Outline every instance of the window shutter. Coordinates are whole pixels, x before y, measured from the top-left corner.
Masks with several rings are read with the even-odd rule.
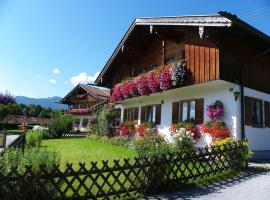
[[[122,121],[127,121],[128,115],[127,109],[124,109],[124,120]]]
[[[264,102],[264,106],[265,120],[265,127],[270,127],[270,112],[269,114],[270,108],[270,103],[266,101]]]
[[[252,125],[252,98],[250,97],[245,96],[245,125]]]
[[[139,110],[137,106],[135,109],[134,107],[134,119],[132,119],[137,121],[138,119],[138,112]]]
[[[196,124],[202,124],[204,121],[204,99],[196,99],[195,102],[195,112]]]
[[[145,118],[146,106],[142,106],[141,109],[141,123],[145,122],[146,121]]]
[[[179,121],[179,102],[173,102],[172,105],[172,123],[178,123]]]
[[[156,113],[155,120],[155,124],[159,125],[161,122],[161,104],[157,104],[159,105],[156,105]]]

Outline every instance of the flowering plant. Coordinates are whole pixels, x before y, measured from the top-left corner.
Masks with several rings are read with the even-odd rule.
[[[160,84],[159,77],[160,79],[160,70],[158,70],[150,72],[148,76],[147,75],[148,81],[148,86],[151,92],[151,93],[155,93],[159,90]]]
[[[184,152],[188,153],[192,153],[194,150],[195,141],[194,138],[194,134],[192,132],[184,130],[186,129],[184,128],[180,128],[177,132],[173,137],[174,145],[177,152],[181,152],[182,153]]]
[[[143,123],[142,125],[138,125],[135,127],[135,131],[139,137],[144,137],[146,133],[147,128]]]
[[[140,94],[143,95],[149,95],[150,92],[147,81],[147,77],[144,75],[140,77],[137,81],[137,88]]]
[[[124,98],[128,98],[130,94],[130,85],[129,81],[125,81],[123,84],[123,86],[122,90],[123,96]]]
[[[128,137],[129,136],[129,132],[128,128],[124,125],[123,124],[119,126],[119,128],[120,136],[124,137]]]
[[[137,95],[138,91],[134,80],[131,80],[129,83],[129,90],[130,96],[135,97]]]
[[[167,90],[171,88],[171,83],[170,68],[168,67],[164,67],[161,69],[160,84],[160,89],[163,90]]]
[[[112,93],[112,102],[123,100],[121,99],[126,98],[134,97],[138,95],[148,95],[151,93],[155,93],[161,90],[167,90],[177,86],[183,83],[184,78],[185,74],[185,68],[186,62],[182,60],[176,63],[174,63],[164,66],[158,68],[149,72],[143,74],[136,77],[132,80],[125,81],[114,86]]]
[[[170,72],[171,76],[172,86],[174,86],[174,87],[179,85],[183,83],[185,74],[185,70],[186,62],[182,60],[176,63],[176,64],[171,66],[170,68]]]
[[[212,120],[216,120],[222,118],[224,114],[223,103],[221,101],[217,100],[215,102],[207,106],[206,113],[207,111],[207,116]]]
[[[216,139],[219,138],[226,138],[231,136],[231,134],[230,129],[226,126],[225,122],[209,121],[211,122],[207,122],[203,124],[202,123],[201,130],[204,132],[209,133],[212,137]]]

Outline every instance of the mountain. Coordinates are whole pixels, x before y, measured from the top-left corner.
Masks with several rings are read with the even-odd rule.
[[[31,104],[38,104],[42,106],[43,107],[49,108],[49,107],[53,109],[53,110],[62,109],[67,109],[67,105],[59,104],[58,101],[59,103],[62,98],[60,97],[54,96],[56,97],[40,98],[33,98],[22,96],[16,96],[16,101],[19,105],[20,103],[28,105]]]

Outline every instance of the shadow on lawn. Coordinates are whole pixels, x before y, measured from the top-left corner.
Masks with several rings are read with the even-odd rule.
[[[191,198],[195,198],[200,196],[204,196],[213,193],[218,192],[219,190],[228,188],[241,183],[252,178],[259,176],[264,175],[270,172],[270,168],[261,167],[255,166],[250,166],[249,168],[237,173],[229,178],[224,178],[226,177],[214,179],[205,183],[199,185],[197,184],[191,184],[183,186],[177,191],[176,190],[172,191],[167,191],[166,193],[158,194],[151,196],[145,197],[146,200],[168,200],[166,199],[174,200],[178,199],[177,200],[181,199],[186,200]]]

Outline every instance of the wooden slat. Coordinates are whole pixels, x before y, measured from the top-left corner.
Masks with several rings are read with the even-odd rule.
[[[210,53],[210,48],[208,46],[209,45],[207,42],[207,46],[205,47],[205,82],[209,81],[210,79],[210,75],[209,77],[210,71],[210,66],[209,68],[210,64],[210,57],[209,59]]]
[[[205,66],[204,58],[205,54],[204,56],[204,46],[203,41],[200,45],[199,50],[199,60],[200,76],[200,81],[198,82],[202,83],[206,80],[204,80],[205,72],[205,68],[204,64]]]
[[[209,69],[210,67],[210,80],[215,80],[215,72],[216,74],[215,69],[215,62],[216,64],[215,57],[215,48],[210,48],[210,61],[209,59],[210,64]]]
[[[215,51],[215,70],[216,74],[215,72],[215,78],[216,80],[220,78],[220,73],[219,69],[220,71],[219,58],[219,49],[216,48]]]

